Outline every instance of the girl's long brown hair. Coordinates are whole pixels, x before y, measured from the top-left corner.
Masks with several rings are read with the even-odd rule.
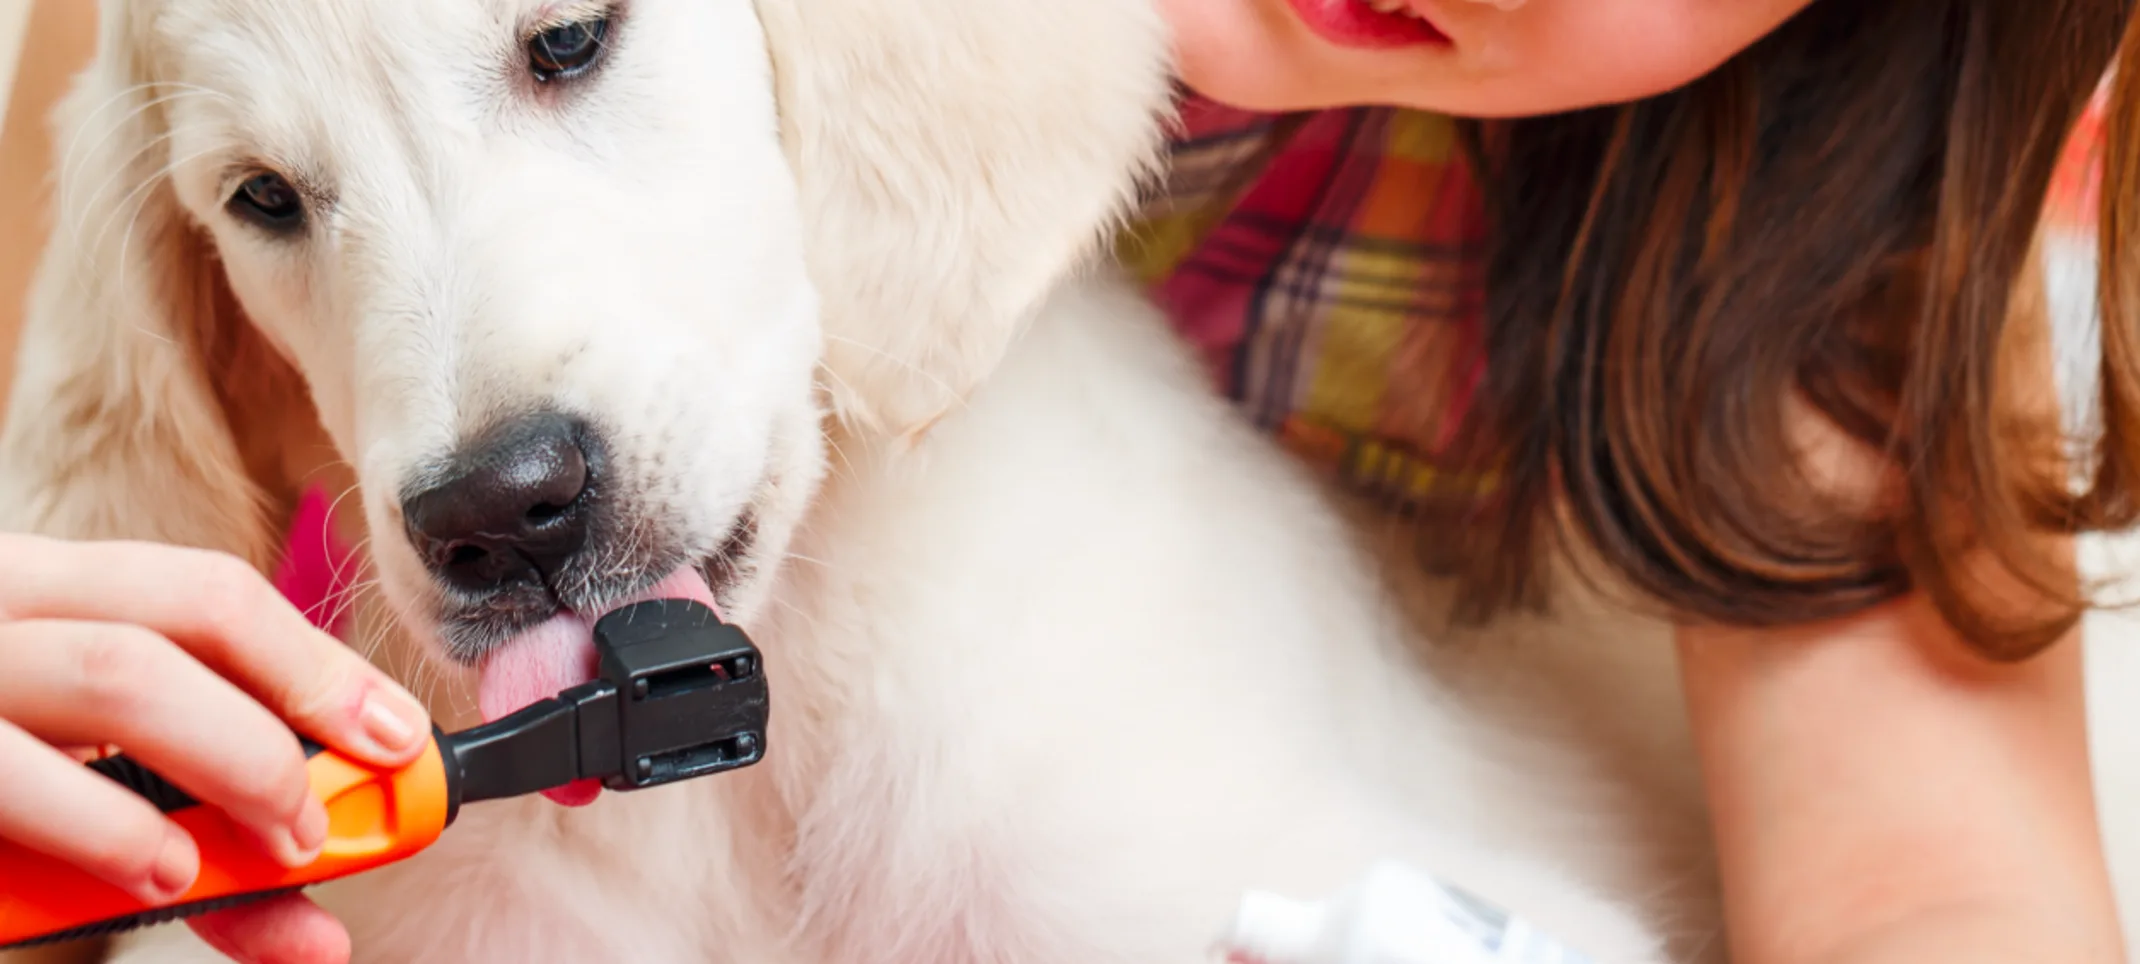
[[[1786,625],[1848,615],[1919,588],[1986,657],[2015,660],[2038,652],[2072,626],[2088,603],[2050,534],[2132,526],[2140,509],[2140,307],[2132,249],[2140,237],[2140,77],[2121,71],[2108,124],[2100,240],[2103,335],[2099,408],[2077,486],[2045,443],[1999,406],[2001,361],[2061,149],[2120,49],[2140,50],[2129,0],[1817,0],[1783,27],[1694,85],[1633,104],[1469,128],[1489,215],[1487,372],[1458,454],[1495,470],[1496,494],[1424,533],[1430,561],[1459,572],[1474,617],[1535,601],[1549,550],[1575,537],[1637,588],[1687,618],[1744,626]],[[1787,414],[1800,401],[1892,466],[1889,497],[1852,504],[1808,479]],[[1990,604],[1976,559],[1991,559],[2038,600],[2019,621]]]

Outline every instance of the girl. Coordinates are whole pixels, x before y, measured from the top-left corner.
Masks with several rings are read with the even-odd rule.
[[[1369,495],[1417,520],[1421,561],[1451,573],[1477,619],[1540,599],[1548,559],[1568,549],[1676,615],[1684,682],[1718,836],[1732,951],[1739,962],[2123,961],[2093,807],[2074,625],[2088,601],[2074,577],[2073,533],[2132,524],[2140,500],[2140,351],[2121,253],[2132,224],[2134,96],[2112,99],[2103,201],[2103,351],[2096,431],[2085,448],[2062,446],[2043,314],[2030,300],[2037,233],[2061,150],[2104,77],[2132,13],[2128,0],[1164,0],[1190,89],[1170,192],[1125,250],[1250,415]]]

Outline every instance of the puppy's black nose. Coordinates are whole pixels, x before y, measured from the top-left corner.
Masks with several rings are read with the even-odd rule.
[[[444,482],[404,498],[404,517],[411,540],[437,578],[466,592],[485,593],[517,586],[543,587],[587,541],[591,498],[589,460],[581,424],[564,416],[545,413],[503,422],[457,452]]]

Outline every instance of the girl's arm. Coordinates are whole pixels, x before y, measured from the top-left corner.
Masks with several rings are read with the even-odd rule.
[[[1848,621],[1778,633],[1690,629],[1679,634],[1685,684],[1717,833],[1733,957],[1744,964],[1887,964],[2044,961],[2117,963],[2125,959],[2099,839],[2087,751],[2079,640],[2070,638],[2027,664],[1996,667],[1968,655],[1935,611],[1921,599],[1910,599]]]
[[[1923,596],[1913,596],[1849,620],[1779,632],[1687,628],[1678,633],[1684,683],[1717,833],[1734,959],[1745,964],[1915,964],[1919,962],[2122,962],[2125,957],[2099,834],[2088,752],[2079,633],[2019,665],[1997,665],[1974,656]],[[2026,305],[2009,332],[2000,409],[2054,439],[2060,425],[2046,304]],[[1817,480],[1846,492],[1876,491],[1877,463],[1809,415],[1800,434]],[[2053,549],[2072,560],[2073,542],[2063,539]]]

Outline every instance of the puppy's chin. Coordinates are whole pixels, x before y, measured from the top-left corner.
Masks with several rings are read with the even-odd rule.
[[[518,634],[488,653],[479,665],[478,704],[484,722],[492,722],[557,693],[595,679],[598,669],[592,626],[603,614],[639,602],[657,599],[683,599],[698,602],[720,612],[709,585],[696,567],[679,568],[641,592],[625,598],[599,613],[585,614],[565,612]],[[544,795],[561,804],[577,807],[591,803],[600,795],[600,782],[583,780],[567,787],[546,791]]]

